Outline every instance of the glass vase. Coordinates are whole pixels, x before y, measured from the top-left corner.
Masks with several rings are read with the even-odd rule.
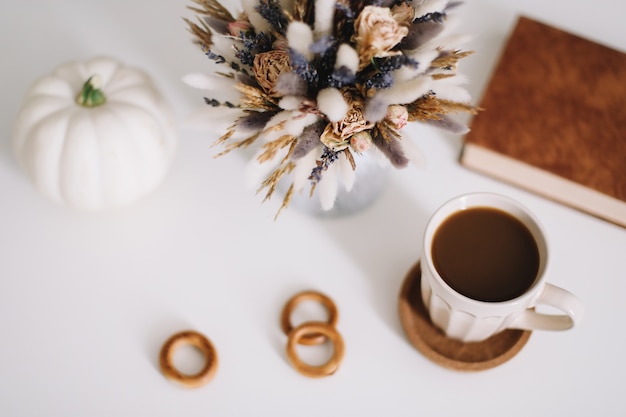
[[[354,214],[368,207],[378,199],[387,185],[389,177],[389,164],[370,151],[358,156],[354,185],[349,191],[340,182],[335,202],[332,208],[328,210],[322,209],[317,191],[311,196],[307,188],[301,193],[294,193],[289,205],[289,209],[295,209],[319,217],[341,217]]]

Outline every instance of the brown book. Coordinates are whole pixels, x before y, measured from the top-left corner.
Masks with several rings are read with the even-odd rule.
[[[480,103],[482,109],[471,122],[471,131],[466,135],[460,161],[465,166],[596,216],[626,227],[626,54],[525,17],[520,17],[506,45]]]

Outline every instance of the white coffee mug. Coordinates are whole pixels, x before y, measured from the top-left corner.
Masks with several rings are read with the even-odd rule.
[[[428,223],[425,230],[421,260],[421,288],[422,298],[433,323],[443,331],[448,337],[466,342],[475,342],[482,341],[505,329],[548,330],[563,330],[571,328],[581,319],[583,312],[582,304],[576,296],[566,290],[546,282],[545,273],[548,259],[546,240],[538,222],[529,210],[517,202],[501,195],[489,193],[474,193],[457,197],[447,202],[434,213]],[[488,208],[503,211],[521,222],[531,234],[536,244],[538,252],[538,271],[530,287],[522,294],[503,301],[481,301],[459,293],[448,284],[437,269],[433,257],[433,240],[443,223],[453,215],[470,208]],[[535,311],[535,307],[541,305],[551,306],[563,312],[562,315],[545,314]],[[503,275],[502,280],[508,279]]]

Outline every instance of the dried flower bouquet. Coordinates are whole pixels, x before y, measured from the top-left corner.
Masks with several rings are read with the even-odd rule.
[[[212,94],[204,100],[213,108],[213,119],[229,118],[232,122],[216,143],[224,146],[222,154],[256,143],[261,144],[249,167],[250,174],[269,199],[281,178],[291,176],[291,182],[280,209],[287,206],[294,192],[300,192],[310,183],[312,193],[317,188],[323,209],[332,208],[340,182],[347,190],[352,187],[360,157],[365,152],[378,152],[395,167],[405,167],[408,161],[405,142],[400,133],[407,122],[422,121],[459,133],[467,131],[465,125],[450,117],[450,113],[476,111],[464,86],[465,80],[457,71],[457,62],[470,53],[454,47],[462,39],[446,31],[450,13],[460,3],[442,0],[242,0],[243,11],[235,17],[216,0],[193,0],[198,7],[191,7],[198,17],[198,23],[186,20],[195,39],[211,62],[214,70],[210,75],[190,74],[184,80],[192,86],[209,90]]]

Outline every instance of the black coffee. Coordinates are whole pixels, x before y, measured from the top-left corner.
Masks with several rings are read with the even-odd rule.
[[[470,298],[482,301],[495,302],[510,300],[524,293],[533,283],[537,275],[539,266],[539,252],[536,242],[528,229],[518,220],[507,213],[497,209],[479,207],[462,210],[447,218],[440,226],[433,239],[432,254],[435,267],[447,284],[458,292]]]

